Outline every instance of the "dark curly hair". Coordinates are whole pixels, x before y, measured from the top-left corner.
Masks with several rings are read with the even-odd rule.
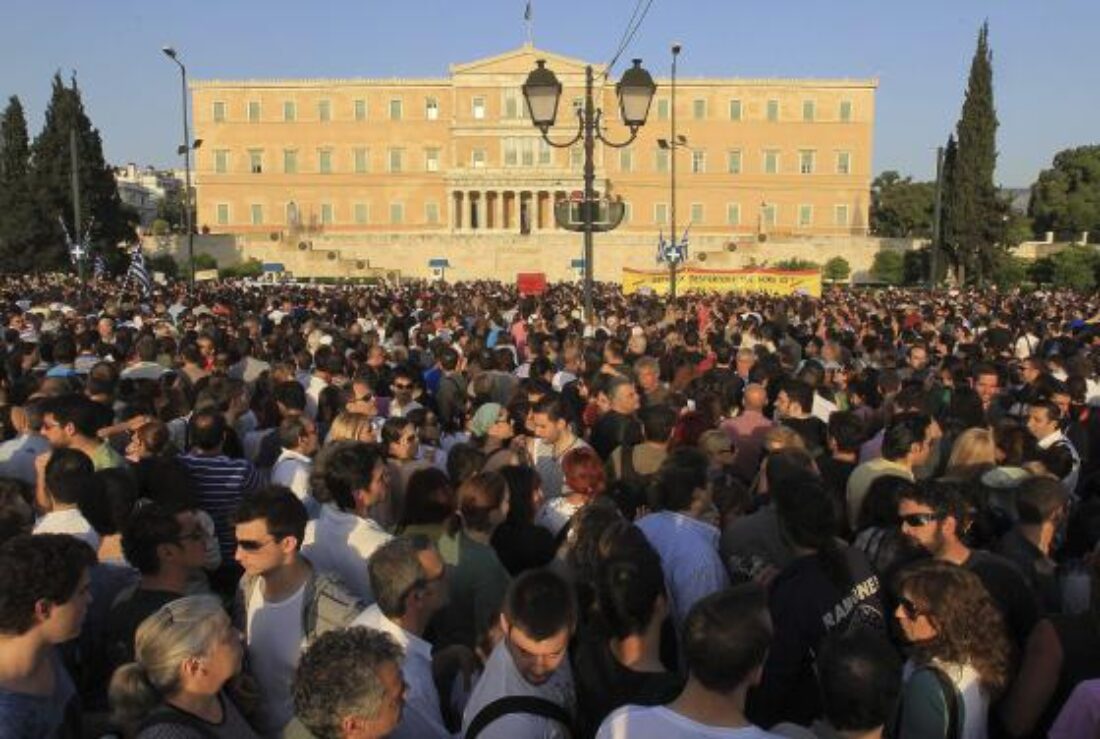
[[[83,572],[97,562],[96,554],[88,544],[72,536],[63,534],[23,534],[10,539],[0,549],[0,618],[0,633],[19,636],[34,627],[35,604],[42,600],[58,605],[68,602],[75,594]]]
[[[1012,674],[1013,664],[1013,649],[1004,618],[978,576],[961,566],[936,560],[926,560],[913,565],[902,571],[897,578],[895,591],[913,601],[929,619],[938,633],[934,639],[914,645],[913,658],[915,662],[927,664],[934,659],[960,664],[969,663],[978,671],[982,686],[995,697],[1004,691]]]
[[[302,654],[296,673],[293,688],[295,715],[318,739],[341,739],[341,721],[345,716],[361,714],[369,718],[376,718],[380,710],[385,690],[378,676],[378,669],[387,662],[400,664],[404,652],[388,634],[365,627],[353,627],[324,633]]]

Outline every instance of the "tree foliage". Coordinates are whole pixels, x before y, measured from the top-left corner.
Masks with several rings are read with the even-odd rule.
[[[1100,232],[1100,144],[1064,150],[1055,155],[1051,168],[1042,171],[1032,188],[1029,209],[1037,233],[1049,231],[1074,237],[1085,231]]]
[[[24,111],[19,98],[12,96],[0,119],[0,271],[26,272],[34,269],[36,260],[35,246],[44,236],[44,226],[37,214],[31,190],[30,175],[30,147]]]
[[[1051,281],[1056,287],[1069,288],[1081,291],[1091,291],[1097,286],[1097,272],[1100,267],[1100,254],[1089,246],[1071,246],[1051,256],[1051,263],[1052,270]]]
[[[889,169],[876,177],[871,188],[870,225],[872,233],[878,236],[892,238],[926,238],[932,235],[935,183],[913,181],[911,177],[902,178],[898,172]]]
[[[825,263],[823,270],[823,278],[833,281],[841,281],[846,280],[850,277],[851,270],[849,262],[842,257],[837,256],[830,259]]]
[[[892,250],[880,250],[875,254],[870,273],[876,280],[893,285],[901,285],[904,279],[904,258],[900,252]]]
[[[777,269],[794,271],[803,270],[820,269],[820,264],[816,262],[796,257],[780,260],[774,263],[773,267]]]

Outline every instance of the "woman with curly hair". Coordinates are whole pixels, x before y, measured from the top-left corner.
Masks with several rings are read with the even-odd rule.
[[[911,651],[906,668],[897,731],[893,734],[900,739],[986,739],[989,706],[1007,687],[1012,666],[1012,648],[1005,623],[997,607],[977,576],[963,567],[940,561],[924,561],[904,570],[897,580],[898,605],[894,615]]]

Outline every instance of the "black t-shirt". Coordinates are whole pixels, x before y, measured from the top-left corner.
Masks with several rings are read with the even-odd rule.
[[[996,548],[998,554],[1008,559],[1019,568],[1039,600],[1046,613],[1057,613],[1061,611],[1061,592],[1055,570],[1055,563],[1048,558],[1030,541],[1017,528],[1013,528],[1001,538]]]
[[[571,652],[578,704],[580,730],[578,736],[591,738],[605,717],[619,707],[629,704],[648,706],[661,705],[672,701],[682,690],[683,680],[678,674],[669,672],[653,673],[637,672],[622,665],[611,652],[608,640],[598,627],[589,627],[580,633]]]
[[[547,564],[554,558],[556,551],[554,536],[546,528],[532,524],[519,524],[506,521],[496,528],[491,538],[491,544],[501,562],[513,578],[525,570],[539,568]]]
[[[813,416],[802,418],[783,418],[781,424],[795,431],[804,441],[810,454],[816,458],[821,457],[826,451],[828,447],[827,435],[828,431],[827,425],[818,418]]]
[[[642,435],[639,422],[633,417],[613,411],[608,411],[596,421],[591,435],[590,444],[603,460],[607,460],[614,449],[625,444],[636,444],[642,442]]]
[[[1039,603],[1024,577],[1016,566],[1010,561],[1000,556],[983,550],[975,549],[963,565],[978,576],[999,608],[1006,622],[1010,635],[1018,649],[1022,650],[1031,631],[1039,617]]]
[[[134,659],[134,643],[136,632],[143,620],[157,611],[163,606],[182,597],[182,594],[167,591],[143,589],[139,587],[133,591],[131,595],[120,600],[112,607],[109,617],[109,624],[106,634],[107,657],[112,671],[116,668]]]
[[[816,462],[821,474],[822,479],[833,500],[838,503],[838,512],[842,514],[839,518],[846,523],[846,495],[848,479],[859,462],[840,461],[830,455],[826,454],[818,458]]]

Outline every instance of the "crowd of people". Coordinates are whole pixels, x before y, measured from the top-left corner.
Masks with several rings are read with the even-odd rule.
[[[60,277],[26,276],[0,282],[0,739],[87,736],[150,739],[287,738],[844,738],[961,739],[1100,737],[1100,296],[1061,292],[833,290],[821,297],[695,294],[672,300],[599,284],[592,319],[583,318],[576,286],[555,284],[536,296],[496,282],[355,287],[167,285],[147,295]]]

